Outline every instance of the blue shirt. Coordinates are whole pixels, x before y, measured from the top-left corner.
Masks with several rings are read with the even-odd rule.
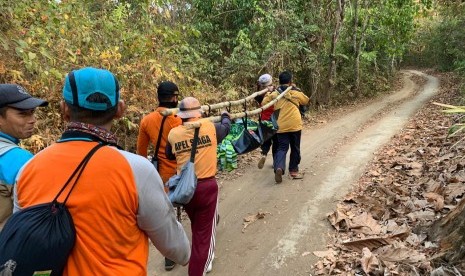
[[[0,144],[9,144],[12,146],[16,145],[16,146],[1,153],[0,154],[0,183],[12,185],[15,183],[15,179],[19,170],[20,170],[23,165],[33,157],[33,154],[26,150],[18,146],[19,139],[15,138],[4,133],[0,132]]]

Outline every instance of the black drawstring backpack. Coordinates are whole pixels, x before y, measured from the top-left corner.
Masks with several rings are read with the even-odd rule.
[[[260,113],[259,118],[257,131],[260,139],[260,143],[262,144],[271,139],[276,133],[277,132],[273,125],[270,126],[262,121],[261,119],[261,115]]]
[[[237,140],[233,141],[232,142],[233,147],[237,154],[244,154],[254,150],[258,148],[261,144],[260,137],[253,130],[249,129],[248,130],[247,120],[247,116],[245,116],[242,120],[244,126],[244,130],[243,131]]]
[[[66,202],[90,159],[94,153],[104,145],[99,143],[84,158],[58,193],[55,197],[52,202],[31,206],[13,214],[8,220],[0,234],[0,275],[28,276],[35,275],[49,275],[53,276],[62,274],[68,258],[74,246],[76,237],[75,228],[71,214],[66,206]],[[73,179],[75,178],[74,182],[71,187],[63,202],[58,202],[58,198]]]

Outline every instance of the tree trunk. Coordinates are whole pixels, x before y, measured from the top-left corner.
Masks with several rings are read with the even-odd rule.
[[[358,0],[355,0],[354,7],[355,11],[354,34],[354,54],[355,58],[354,67],[354,89],[356,97],[360,97],[360,58],[363,44],[365,39],[366,31],[368,27],[369,20],[369,16],[363,17],[363,23],[361,31],[359,36],[357,36],[358,26],[358,15],[359,5]],[[366,0],[365,0],[363,7],[366,8],[369,6]]]
[[[428,236],[431,241],[439,242],[438,243],[440,247],[440,252],[437,256],[437,259],[444,261],[451,265],[463,264],[465,260],[465,199],[462,200],[455,209],[434,224],[429,230]]]
[[[337,7],[335,19],[335,24],[332,36],[330,54],[330,63],[329,68],[327,85],[327,89],[323,95],[320,103],[325,104],[329,104],[331,99],[331,95],[333,92],[336,80],[336,70],[337,66],[336,59],[336,51],[337,43],[339,38],[340,30],[341,30],[344,18],[345,0],[337,0]]]
[[[396,70],[396,58],[394,54],[391,58],[391,65],[390,72],[391,76],[393,76]]]
[[[354,0],[354,21],[353,40],[354,62],[354,90],[357,96],[358,96],[359,86],[359,49],[357,41],[358,41],[357,31],[358,29],[358,9],[359,5],[358,4],[358,0]]]

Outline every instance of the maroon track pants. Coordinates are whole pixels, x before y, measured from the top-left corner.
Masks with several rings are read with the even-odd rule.
[[[205,274],[209,263],[212,261],[215,244],[215,236],[217,216],[218,196],[218,187],[215,177],[201,180],[199,179],[196,190],[192,199],[188,204],[184,206],[186,212],[191,222],[192,240],[191,256],[189,261],[188,274],[190,276],[201,276]]]

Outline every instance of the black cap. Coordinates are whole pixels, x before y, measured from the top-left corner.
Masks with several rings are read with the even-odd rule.
[[[176,95],[179,95],[179,90],[177,86],[177,85],[172,82],[168,81],[164,81],[160,83],[157,90],[158,96],[159,97],[164,97]]]
[[[14,84],[0,84],[0,107],[4,107],[7,106],[19,109],[25,110],[29,109],[33,109],[40,106],[42,107],[48,105],[47,101],[37,98],[32,97],[26,90],[26,89],[21,86]]]
[[[285,72],[280,73],[279,77],[278,75],[279,80],[279,84],[283,85],[284,84],[290,84],[292,81],[292,73],[288,71],[283,71]]]

